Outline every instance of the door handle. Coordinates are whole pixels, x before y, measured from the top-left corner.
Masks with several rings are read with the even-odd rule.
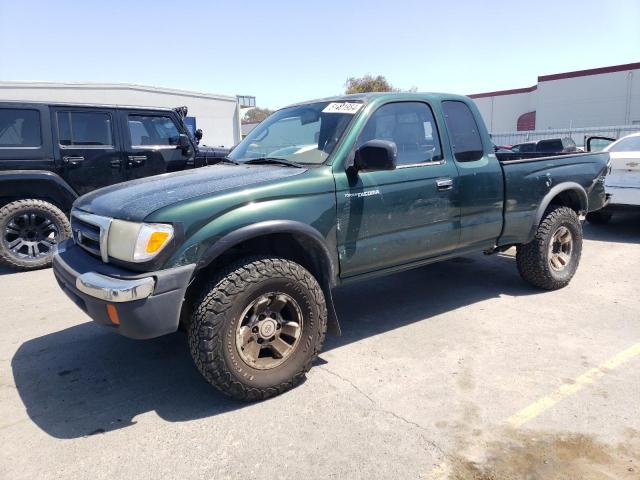
[[[62,160],[65,164],[72,165],[77,165],[84,161],[86,159],[82,156],[63,156]]]
[[[444,179],[440,179],[436,180],[436,185],[438,190],[440,191],[444,191],[451,190],[453,187],[453,180],[450,178],[442,178]]]
[[[120,159],[117,158],[115,159],[110,160],[110,166],[113,168],[120,168],[121,164],[122,163]]]
[[[128,163],[129,166],[141,165],[142,164],[147,160],[147,156],[145,155],[129,155],[128,158],[129,162]]]

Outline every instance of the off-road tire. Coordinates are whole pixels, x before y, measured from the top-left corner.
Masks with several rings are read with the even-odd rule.
[[[44,257],[30,259],[12,252],[7,242],[5,235],[6,229],[10,221],[18,215],[25,214],[29,215],[33,213],[39,216],[47,219],[55,225],[58,233],[56,239],[57,244],[71,236],[71,228],[68,220],[65,214],[56,206],[46,201],[35,199],[25,199],[11,202],[0,209],[0,263],[16,269],[25,271],[30,270],[34,270],[49,267],[52,261],[52,252]]]
[[[225,394],[239,400],[248,401],[262,400],[282,393],[299,384],[311,367],[323,344],[327,326],[327,309],[322,289],[313,275],[300,265],[289,260],[272,257],[249,257],[232,264],[222,271],[205,286],[196,302],[189,326],[188,338],[191,354],[198,369],[208,382]],[[251,367],[240,357],[236,343],[236,329],[246,306],[263,293],[275,289],[294,297],[300,306],[304,319],[299,344],[283,364],[268,370],[258,370]]]
[[[612,213],[611,212],[599,210],[599,211],[592,212],[587,214],[586,218],[589,223],[597,225],[601,225],[609,223],[612,217]]]
[[[582,247],[582,227],[575,211],[567,207],[554,207],[547,211],[538,227],[533,240],[529,243],[518,246],[516,258],[518,270],[522,278],[532,285],[542,289],[553,290],[565,287],[570,282],[576,271],[580,260]],[[569,262],[562,271],[555,271],[550,264],[550,243],[554,235],[562,226],[568,229],[572,235],[573,247]]]

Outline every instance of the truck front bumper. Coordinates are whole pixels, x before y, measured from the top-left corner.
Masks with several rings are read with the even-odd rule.
[[[195,268],[195,264],[140,274],[105,263],[89,254],[69,240],[60,244],[53,260],[53,271],[60,286],[70,299],[97,323],[110,327],[126,337],[137,339],[145,339],[157,337],[177,330],[184,296]]]

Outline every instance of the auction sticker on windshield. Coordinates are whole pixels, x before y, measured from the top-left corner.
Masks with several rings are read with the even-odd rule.
[[[325,107],[322,112],[325,113],[339,113],[354,114],[362,107],[362,103],[338,102],[332,102]]]

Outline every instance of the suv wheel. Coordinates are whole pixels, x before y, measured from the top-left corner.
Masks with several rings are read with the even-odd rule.
[[[24,270],[32,270],[50,266],[55,245],[71,235],[71,229],[65,214],[57,207],[50,203],[40,200],[28,199],[11,202],[0,209],[0,262],[17,269]]]
[[[546,213],[539,226],[533,239],[530,243],[518,246],[516,258],[519,272],[522,278],[529,283],[537,287],[549,290],[559,289],[567,285],[575,274],[580,260],[582,247],[582,227],[575,211],[567,207],[556,207]]]
[[[315,278],[299,264],[280,258],[260,257],[238,261],[221,273],[204,288],[196,304],[189,328],[189,345],[195,364],[207,381],[229,396],[242,400],[262,400],[281,393],[300,383],[320,350],[325,336],[327,321],[327,310],[322,290]]]

